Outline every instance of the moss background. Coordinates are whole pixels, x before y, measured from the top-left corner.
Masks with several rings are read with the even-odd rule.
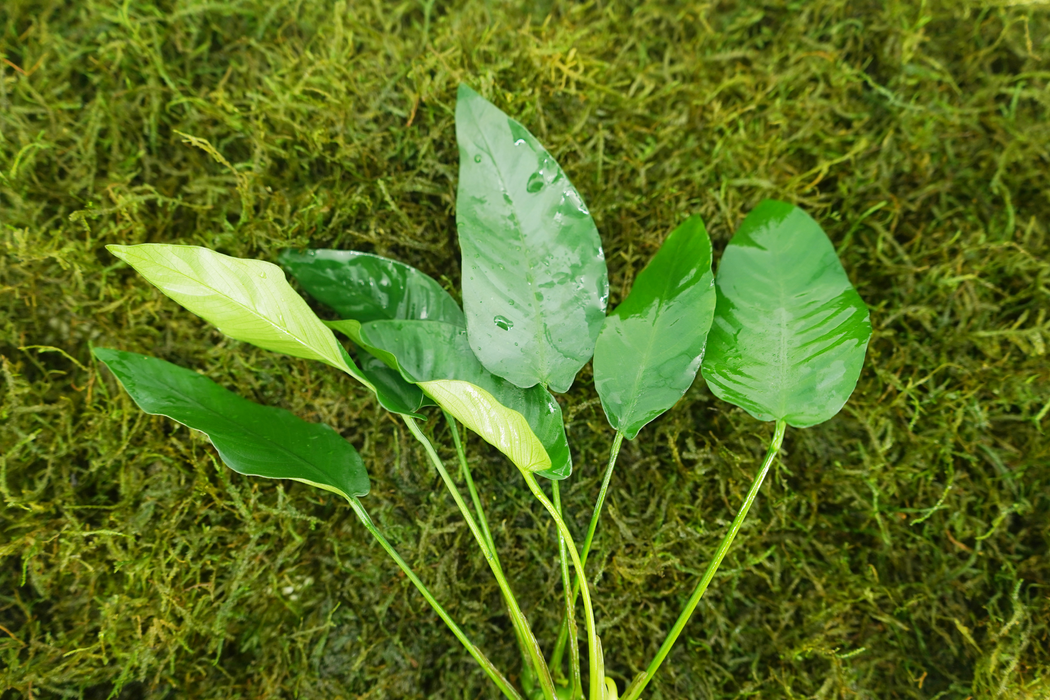
[[[782,457],[710,592],[647,696],[653,698],[1045,698],[1050,692],[1050,439],[1050,299],[1050,5],[1042,1],[758,0],[751,2],[407,2],[3,0],[0,4],[0,496],[0,698],[491,698],[495,689],[335,496],[299,485],[243,478],[221,467],[207,441],[168,420],[144,415],[88,355],[92,344],[146,352],[201,371],[243,395],[335,426],[362,451],[373,477],[372,514],[479,645],[516,678],[519,660],[491,576],[419,448],[361,388],[333,370],[230,341],[158,293],[104,250],[105,243],[180,242],[270,261],[287,245],[361,249],[409,261],[456,290],[460,274],[453,213],[457,166],[453,119],[456,84],[465,80],[529,127],[552,152],[588,201],[605,243],[615,304],[673,226],[691,212],[703,214],[718,252],[747,211],[765,196],[797,202],[823,223],[872,313],[874,335],[858,389],[840,416],[808,431],[789,430]],[[740,502],[772,432],[697,383],[677,407],[624,448],[598,538],[595,596],[611,674],[623,684],[648,663]],[[541,638],[549,645],[559,620],[560,590],[552,527],[510,466],[475,438],[467,444],[508,571]],[[586,368],[564,401],[577,467],[564,496],[577,531],[586,526],[611,436]],[[454,458],[445,426],[429,421],[447,459]]]

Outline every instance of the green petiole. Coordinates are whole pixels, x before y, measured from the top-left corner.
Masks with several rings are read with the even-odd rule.
[[[423,434],[415,420],[409,416],[401,415],[405,423],[414,436],[424,448],[431,462],[441,477],[456,503],[490,566],[507,604],[512,623],[516,629],[520,640],[524,641],[536,672],[546,700],[555,700],[553,680],[547,667],[538,643],[506,579],[496,556],[474,518],[429,439]]]
[[[570,658],[571,686],[570,700],[575,700],[582,697],[582,687],[578,639],[578,633],[574,614],[576,595],[578,588],[574,589],[569,571],[565,540],[559,534],[559,557],[566,608],[564,629],[570,643]],[[559,482],[555,480],[552,484],[552,494],[554,507],[562,514]],[[550,667],[560,674],[560,651],[556,648]],[[586,548],[581,559],[585,567],[586,561]],[[561,635],[558,641],[563,641]],[[556,664],[554,658],[558,659]]]
[[[484,513],[481,501],[472,477],[466,457],[464,447],[459,432],[458,424],[448,412],[442,409],[443,414],[451,430],[460,466],[460,472],[467,486],[478,520],[491,552],[498,563],[499,560],[487,519]]]
[[[587,560],[610,483],[613,471],[624,436],[622,432],[617,431],[611,450],[610,456],[596,503],[589,525],[581,555],[582,565],[586,566]],[[570,638],[569,622],[567,617],[560,629],[559,634],[551,660],[550,666],[557,673],[560,668],[566,640]],[[574,609],[579,590],[579,580],[572,591],[570,606]]]
[[[495,563],[502,570],[502,566],[496,549],[487,518],[484,512],[481,501],[470,471],[461,437],[460,438],[458,423],[447,411],[441,410],[452,432],[453,439],[460,465],[461,474],[466,484],[481,528],[486,539]],[[528,644],[523,638],[519,629],[515,626],[515,633],[523,658],[523,663],[527,666],[532,666],[532,662]],[[538,669],[533,669],[536,676],[542,675],[543,671]],[[509,614],[514,615],[510,612],[511,604],[508,599],[507,604]]]
[[[623,700],[636,700],[657,671],[668,654],[687,623],[718,569],[742,524],[780,448],[786,428],[786,422],[780,419],[776,424],[774,435],[759,471],[755,477],[742,505],[719,546],[714,558],[708,566],[701,580],[687,602],[682,612],[645,672],[637,678],[625,692]]]
[[[521,472],[527,484],[534,495],[541,503],[551,516],[568,551],[576,571],[577,579],[582,582],[581,587],[588,638],[589,666],[590,670],[589,697],[593,700],[602,700],[604,692],[604,676],[595,671],[602,668],[599,643],[595,626],[593,610],[583,566],[571,535],[558,511],[544,493],[532,473],[522,470]]]
[[[433,596],[428,589],[377,528],[357,497],[349,497],[348,501],[361,522],[405,574],[461,643],[508,699],[513,700],[524,700],[521,696],[485,655],[474,645]]]

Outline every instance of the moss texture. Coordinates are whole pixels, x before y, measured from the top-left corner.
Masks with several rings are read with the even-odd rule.
[[[179,242],[270,261],[287,245],[368,250],[412,263],[456,290],[459,273],[454,214],[457,162],[453,118],[456,85],[465,80],[528,126],[556,157],[587,200],[603,237],[616,304],[668,231],[690,213],[702,213],[719,251],[749,208],[769,195],[798,203],[823,223],[871,312],[875,331],[858,390],[839,417],[806,431],[789,430],[781,459],[698,613],[647,698],[1045,698],[1050,691],[1050,439],[1050,298],[1050,8],[1043,2],[844,0],[725,2],[403,2],[3,0],[0,4],[0,201],[0,698],[490,698],[496,691],[336,497],[304,486],[243,478],[221,467],[207,441],[165,419],[145,416],[89,356],[91,344],[145,352],[201,371],[245,396],[335,426],[362,451],[373,475],[372,515],[481,647],[514,677],[520,664],[494,584],[450,500],[409,435],[359,387],[333,370],[229,341],[161,295],[103,250],[106,243]],[[761,457],[772,428],[714,399],[699,381],[677,407],[624,448],[593,557],[597,609],[610,671],[621,685],[646,665],[717,544]],[[474,438],[467,445],[507,569],[547,649],[559,620],[560,584],[553,529],[510,465]],[[585,369],[564,402],[577,468],[563,495],[577,531],[586,525],[612,435]],[[427,426],[453,460],[447,428],[434,416]]]

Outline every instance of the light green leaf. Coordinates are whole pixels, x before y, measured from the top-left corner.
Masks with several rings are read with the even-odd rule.
[[[717,303],[701,371],[710,389],[717,397],[739,406],[761,421],[783,420],[793,426],[803,428],[826,421],[840,411],[857,384],[871,332],[868,309],[851,284],[825,232],[807,213],[788,203],[766,199],[750,212],[724,251],[716,277]]]
[[[472,430],[507,456],[519,469],[529,472],[540,472],[551,469],[551,460],[542,444],[532,431],[527,420],[519,413],[504,406],[485,390],[466,381],[452,380],[436,380],[418,383],[420,387],[461,423]]]
[[[269,350],[307,359],[319,360],[353,375],[333,334],[316,316],[303,299],[289,286],[281,268],[265,261],[233,258],[202,247],[158,244],[131,245],[109,245],[106,249],[130,265],[165,294],[192,312],[210,322],[228,336]]]

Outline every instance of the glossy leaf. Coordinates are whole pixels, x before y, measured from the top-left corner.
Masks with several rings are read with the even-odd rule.
[[[362,322],[393,319],[434,320],[465,326],[464,314],[454,299],[431,277],[404,263],[362,252],[316,249],[303,251],[284,250],[278,258],[310,296],[335,310],[340,316]]]
[[[425,420],[425,416],[416,413],[422,406],[430,404],[421,389],[403,378],[397,370],[392,368],[396,366],[394,358],[378,349],[369,347],[360,340],[360,323],[353,320],[323,321],[325,325],[346,335],[366,352],[359,354],[359,370],[365,379],[368,386],[373,389],[384,408],[392,412],[406,415]]]
[[[398,371],[387,366],[382,360],[367,353],[358,353],[358,365],[362,374],[367,378],[384,408],[392,412],[409,416],[426,421],[426,416],[417,413],[423,406],[430,405],[421,389],[417,386],[404,380]]]
[[[153,415],[163,415],[208,435],[226,465],[241,474],[274,478],[292,479],[336,493],[347,498],[365,496],[369,490],[369,479],[361,458],[353,446],[326,424],[306,422],[285,410],[262,406],[243,398],[195,372],[158,359],[135,353],[95,347],[94,355],[110,369],[142,410]]]
[[[549,457],[551,465],[536,472],[551,479],[563,479],[571,474],[571,461],[560,406],[547,390],[538,385],[524,390],[488,372],[472,353],[464,330],[450,324],[422,321],[376,321],[361,325],[359,333],[363,343],[386,351],[395,360],[392,366],[397,367],[406,380],[420,384],[439,404],[463,422],[464,417],[456,414],[453,406],[444,406],[441,397],[427,390],[427,383],[442,380],[452,380],[469,383],[490,395],[502,406],[522,415]],[[502,449],[500,441],[494,434],[488,435],[479,432],[486,440]]]
[[[715,307],[714,276],[711,269],[711,244],[700,217],[693,215],[671,233],[651,261],[635,280],[630,294],[607,318],[597,341],[593,364],[595,385],[611,425],[632,440],[642,427],[673,406],[690,387],[700,366]]]
[[[579,369],[590,359],[603,321],[608,292],[606,265],[597,229],[581,197],[553,159],[526,129],[465,85],[460,85],[456,110],[456,126],[460,157],[456,218],[462,255],[463,300],[471,349],[488,370],[523,388],[539,383],[561,393],[569,389]]]
[[[826,234],[809,215],[791,204],[766,199],[748,215],[724,251],[716,278],[718,301],[701,372],[715,396],[739,406],[761,421],[784,420],[792,426],[805,427],[826,421],[840,410],[857,384],[871,330],[867,307],[853,288]]]
[[[352,251],[317,249],[302,251],[284,250],[279,257],[280,261],[312,297],[352,320],[324,323],[330,327],[347,335],[367,353],[373,353],[373,349],[363,347],[356,331],[362,321],[381,319],[427,319],[440,320],[466,327],[463,314],[455,300],[433,279],[409,265],[375,255]],[[415,413],[422,406],[431,403],[417,386],[405,381],[398,372],[388,368],[391,358],[378,362],[362,353],[358,356],[361,372],[373,385],[382,405],[393,412],[422,417]]]
[[[146,244],[133,246],[109,245],[106,249],[130,265],[165,294],[192,312],[210,322],[227,336],[270,350],[302,358],[319,360],[344,371],[352,372],[345,364],[341,349],[332,332],[320,321],[302,298],[288,284],[280,267],[264,261],[233,258],[208,249],[194,246]]]
[[[420,386],[444,409],[464,425],[479,435],[506,455],[516,466],[525,471],[542,473],[551,469],[551,461],[547,453],[522,414],[504,406],[485,390],[466,381],[444,379],[421,382]]]

